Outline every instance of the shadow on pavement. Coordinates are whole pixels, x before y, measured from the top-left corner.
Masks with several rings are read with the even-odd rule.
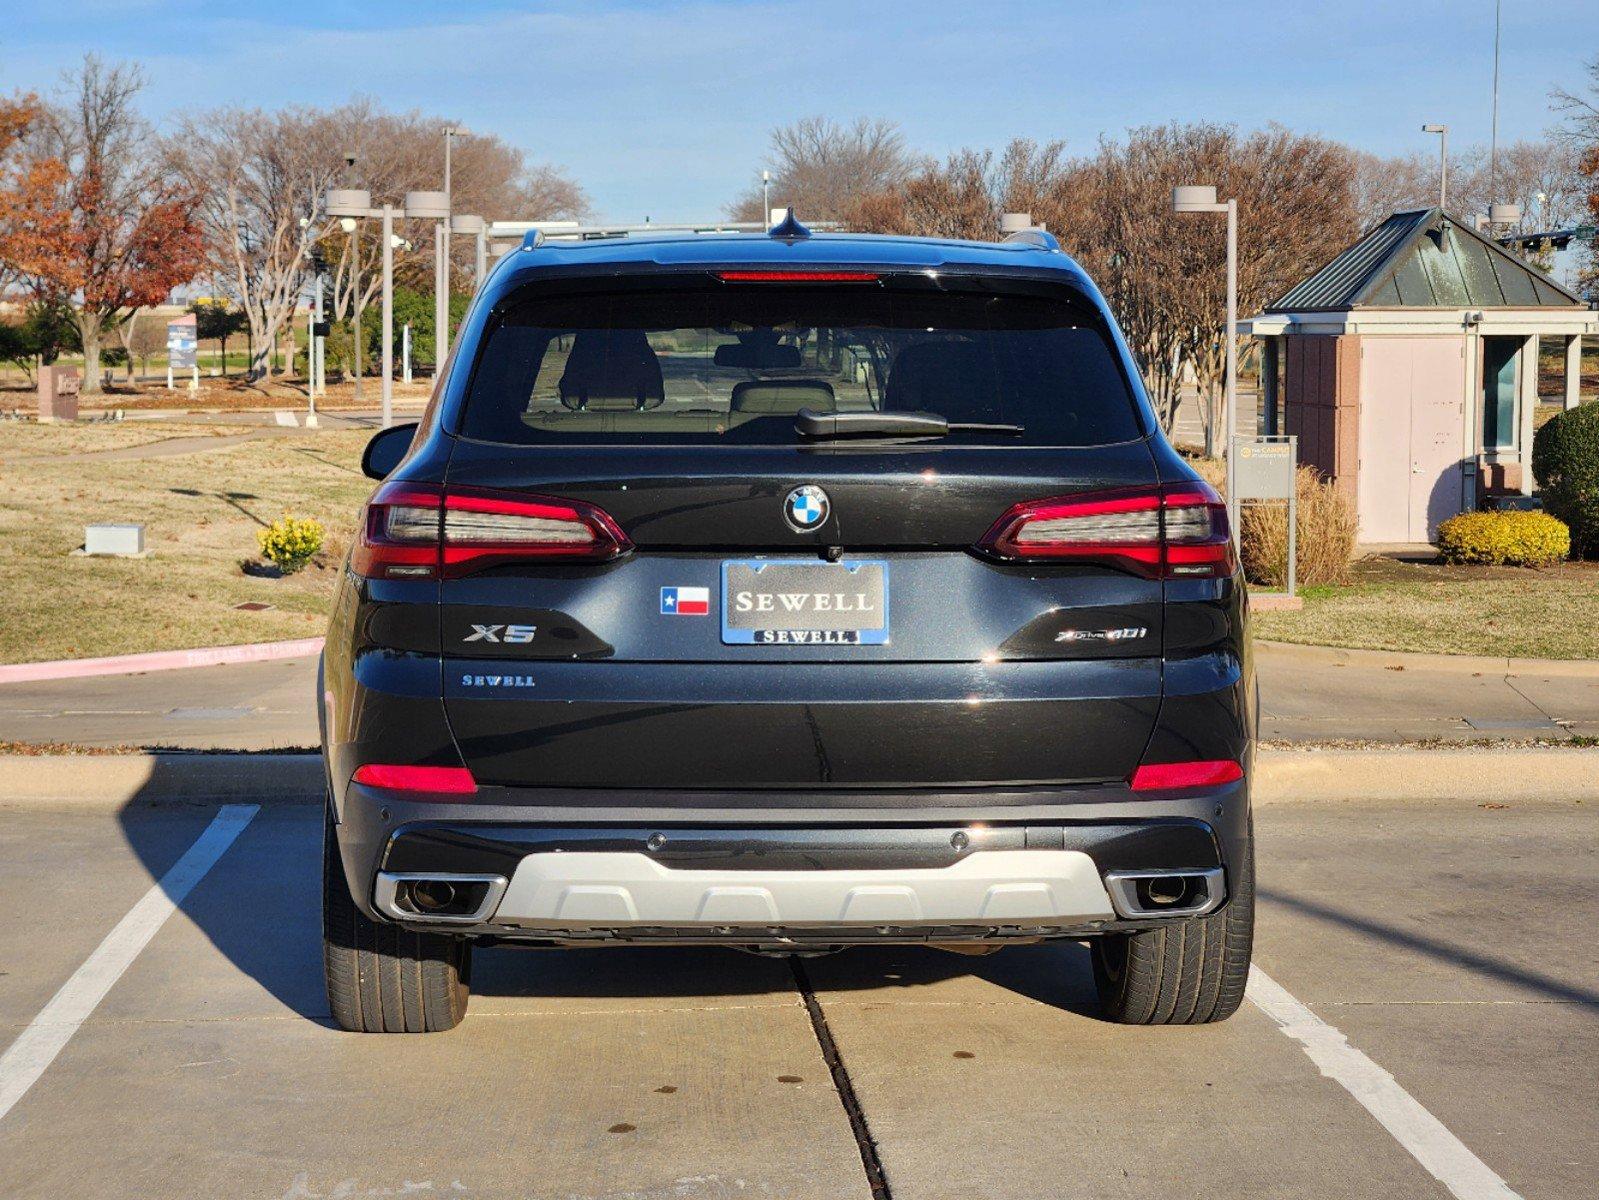
[[[1343,926],[1364,936],[1377,939],[1496,980],[1532,990],[1554,999],[1599,1008],[1599,991],[1566,983],[1516,965],[1374,919],[1347,912],[1331,905],[1269,888],[1259,888],[1260,898],[1289,908],[1322,922]]]
[[[322,971],[320,875],[322,816],[319,806],[266,804],[211,871],[181,902],[180,908],[235,969],[296,1014],[320,1024],[330,1024]],[[473,991],[478,996],[565,999],[754,997],[795,992],[795,981],[786,959],[717,948],[633,948],[548,950],[480,946],[474,954]],[[807,971],[819,991],[880,991],[890,1004],[896,991],[919,989],[960,977],[980,980],[1042,1004],[1092,1017],[1097,1008],[1087,950],[1074,943],[1008,948],[991,956],[970,956],[922,947],[864,947],[806,961]],[[216,813],[214,806],[142,805],[135,799],[119,813],[124,838],[154,880],[160,879]],[[204,822],[172,821],[172,816],[200,812]]]

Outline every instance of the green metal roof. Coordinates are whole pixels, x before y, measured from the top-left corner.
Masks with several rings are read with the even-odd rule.
[[[1516,256],[1437,207],[1396,213],[1373,228],[1337,257],[1266,307],[1265,312],[1339,311],[1359,307],[1497,308],[1508,307],[1585,307],[1582,300]]]

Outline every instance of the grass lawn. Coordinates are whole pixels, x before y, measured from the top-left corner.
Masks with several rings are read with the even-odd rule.
[[[84,452],[115,450],[168,438],[236,434],[239,428],[144,423],[97,426],[42,426],[18,422],[0,427],[0,568],[11,612],[0,628],[0,663],[82,657],[305,637],[323,633],[333,585],[360,506],[374,485],[359,472],[359,456],[369,434],[358,431],[275,436],[178,456],[108,459]],[[320,520],[329,539],[315,563],[296,575],[275,579],[244,574],[240,560],[259,559],[255,531],[288,511]],[[144,522],[150,557],[138,560],[73,557],[69,552],[82,544],[84,524],[101,521]],[[243,612],[233,606],[253,600],[274,606],[264,612]]]
[[[1570,563],[1544,571],[1504,567],[1455,566],[1368,557],[1355,565],[1352,586],[1303,589],[1304,609],[1298,612],[1260,612],[1253,616],[1255,636],[1271,640],[1359,648],[1456,654],[1567,659],[1599,659],[1599,563]]]

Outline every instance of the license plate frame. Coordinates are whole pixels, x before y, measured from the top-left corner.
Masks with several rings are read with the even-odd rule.
[[[832,646],[886,645],[889,641],[889,563],[883,560],[854,560],[847,562],[783,559],[732,559],[722,561],[720,612],[722,642],[737,645]],[[795,572],[830,577],[804,581],[809,590],[797,593],[806,598],[799,609],[783,609],[781,601],[768,610],[758,609],[760,594],[782,599],[777,586],[796,587]],[[849,614],[871,611],[858,606],[862,600],[870,604],[880,615],[880,624],[856,623]],[[737,593],[746,592],[752,596],[752,610],[735,612]],[[835,606],[840,597],[858,601],[856,606],[841,609]],[[821,585],[844,579],[852,585],[845,590]],[[830,607],[819,610],[813,607],[819,597],[826,597]],[[747,584],[765,582],[768,587],[751,589]],[[803,623],[814,614],[821,619],[815,624]]]

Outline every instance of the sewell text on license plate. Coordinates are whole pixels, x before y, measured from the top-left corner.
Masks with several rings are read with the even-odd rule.
[[[722,639],[725,643],[787,645],[882,645],[888,642],[888,563],[880,561],[851,562],[728,560],[722,566]]]

